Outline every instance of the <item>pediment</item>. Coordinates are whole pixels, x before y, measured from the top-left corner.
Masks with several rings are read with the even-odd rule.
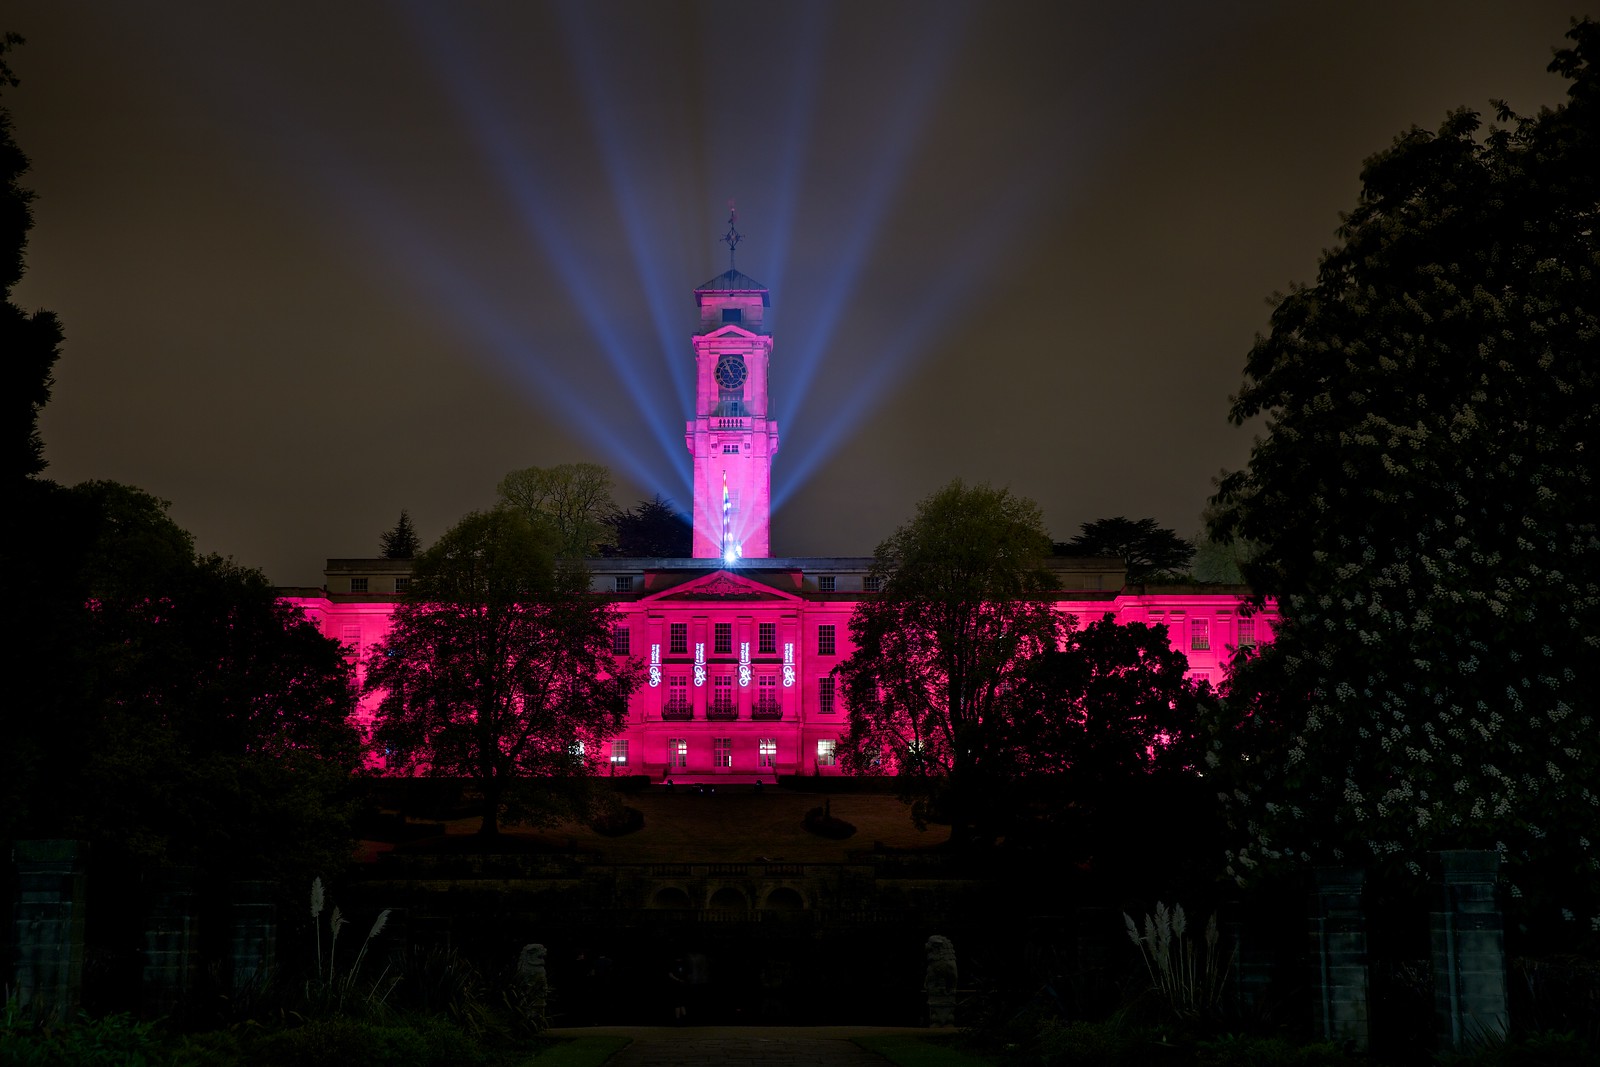
[[[771,601],[802,601],[801,597],[787,593],[727,570],[718,570],[664,590],[641,597],[639,602],[760,600]]]
[[[728,323],[702,336],[709,339],[717,339],[731,337],[737,337],[749,340],[756,340],[763,336],[736,324]]]

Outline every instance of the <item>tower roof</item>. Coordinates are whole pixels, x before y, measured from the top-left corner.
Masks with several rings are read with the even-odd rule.
[[[770,293],[765,285],[737,270],[732,268],[696,287],[694,291],[698,297],[711,293],[761,293],[763,306],[770,306]]]

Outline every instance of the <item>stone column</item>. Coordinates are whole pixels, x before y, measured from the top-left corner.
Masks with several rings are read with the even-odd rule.
[[[144,957],[141,978],[141,999],[144,1010],[151,1015],[169,1015],[179,1011],[194,991],[198,960],[198,930],[193,883],[193,867],[156,868],[149,877],[149,900],[144,933]]]
[[[1503,919],[1494,894],[1499,857],[1495,850],[1454,850],[1439,852],[1440,881],[1436,891],[1437,909],[1431,915],[1432,954],[1436,1032],[1439,1045],[1445,1049],[1461,1049],[1465,1044],[1506,1036],[1509,1019],[1503,937]]]
[[[12,854],[18,876],[18,896],[14,911],[15,964],[13,989],[19,1008],[27,1015],[46,1022],[58,1023],[72,1020],[81,998],[84,954],[84,933],[88,847],[87,842],[56,839],[17,841]]]
[[[1310,933],[1316,998],[1313,1032],[1320,1040],[1336,1042],[1364,1052],[1369,1041],[1367,931],[1362,899],[1364,871],[1344,868],[1317,868],[1311,903]]]
[[[269,881],[241,881],[232,882],[230,897],[229,974],[232,995],[237,999],[253,991],[259,991],[272,977],[276,964],[276,944],[277,932],[275,894],[276,884]]]

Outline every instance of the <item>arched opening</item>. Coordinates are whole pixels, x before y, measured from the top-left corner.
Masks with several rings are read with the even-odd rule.
[[[804,899],[797,890],[787,887],[779,887],[767,894],[763,905],[765,909],[775,911],[799,911],[804,910]]]
[[[724,886],[712,893],[708,903],[709,908],[715,910],[747,910],[749,906],[748,901],[743,892],[733,887]]]
[[[650,906],[654,908],[667,909],[688,909],[691,905],[687,893],[681,888],[673,886],[659,888],[652,897]]]

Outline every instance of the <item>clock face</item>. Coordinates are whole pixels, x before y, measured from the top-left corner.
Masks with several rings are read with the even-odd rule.
[[[719,358],[714,371],[714,376],[719,385],[726,389],[734,389],[740,387],[745,381],[747,374],[746,364],[741,356],[727,353]]]

